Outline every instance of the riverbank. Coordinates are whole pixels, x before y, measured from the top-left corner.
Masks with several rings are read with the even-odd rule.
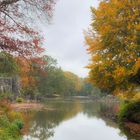
[[[46,104],[39,103],[33,102],[35,103],[29,103],[23,102],[25,103],[13,103],[10,105],[12,109],[12,110],[21,111],[25,111],[32,110],[30,111],[35,110],[35,111],[42,110],[46,110],[51,111],[55,109],[53,108],[51,108],[46,105]]]
[[[12,109],[15,110],[19,111],[19,110],[23,111],[21,110],[39,110],[43,109],[44,105],[39,103],[12,103],[11,106]]]

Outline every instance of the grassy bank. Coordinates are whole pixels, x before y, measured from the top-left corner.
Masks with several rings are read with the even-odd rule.
[[[20,113],[12,111],[11,107],[10,109],[10,104],[6,101],[0,101],[0,140],[20,140],[21,138],[21,132],[20,132],[23,127],[24,123],[23,125],[22,115],[21,117]]]

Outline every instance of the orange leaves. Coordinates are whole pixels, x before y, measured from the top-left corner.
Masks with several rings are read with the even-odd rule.
[[[116,0],[110,0],[108,1],[102,1],[97,9],[92,8],[92,19],[91,28],[89,32],[85,36],[86,44],[90,47],[86,50],[91,54],[91,64],[87,66],[90,70],[90,81],[97,86],[104,89],[111,89],[112,91],[117,88],[125,90],[132,86],[135,78],[135,83],[140,80],[139,74],[138,73],[140,69],[140,43],[139,39],[140,31],[140,17],[139,19],[140,12],[139,8],[140,4],[139,0],[129,1],[131,0],[122,0],[124,1]]]
[[[26,61],[28,60],[22,57],[18,57],[17,60],[17,62],[20,68],[20,75],[22,86],[22,87],[26,87],[30,85],[29,83],[33,80],[30,79],[32,79],[29,74],[30,74],[31,68],[31,62],[30,61]]]
[[[27,76],[21,76],[21,78],[22,88],[26,88],[35,86],[36,85],[36,81],[33,77],[29,76],[25,75]]]
[[[127,76],[127,71],[125,67],[118,67],[114,70],[113,74],[114,80],[115,78],[115,83],[118,84],[122,83],[124,80],[125,82],[125,80]]]
[[[20,75],[23,88],[24,87],[26,87],[35,86],[37,83],[38,82],[36,78],[37,75],[45,75],[46,77],[47,73],[45,70],[45,67],[47,63],[44,59],[43,61],[43,57],[36,57],[29,59],[27,59],[23,57],[18,57],[17,60],[17,62],[20,68]]]
[[[15,58],[17,59],[17,62],[20,67],[20,71],[21,75],[26,75],[30,70],[30,68],[31,62],[26,59],[22,57]]]
[[[99,50],[103,49],[103,46],[100,41],[99,38],[95,38],[93,39],[89,36],[85,36],[86,43],[89,47],[87,50],[88,52],[92,54],[93,53],[97,52]]]

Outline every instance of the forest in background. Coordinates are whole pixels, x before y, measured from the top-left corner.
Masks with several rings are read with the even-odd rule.
[[[19,99],[18,98],[22,98],[26,100],[44,100],[48,97],[57,97],[78,96],[82,95],[83,96],[92,96],[95,94],[96,96],[101,95],[100,90],[94,87],[90,84],[86,78],[81,78],[71,72],[65,71],[64,71],[59,67],[57,65],[57,60],[56,60],[49,56],[44,55],[38,63],[36,62],[37,60],[32,59],[28,60],[23,58],[24,57],[13,57],[12,55],[5,52],[1,52],[0,55],[1,60],[0,65],[0,75],[3,77],[11,77],[18,76],[20,80],[20,85],[21,85],[19,94],[17,97],[17,101]],[[9,96],[10,92],[9,94],[4,93],[0,95],[4,95],[4,94]],[[11,97],[13,93],[11,93]]]

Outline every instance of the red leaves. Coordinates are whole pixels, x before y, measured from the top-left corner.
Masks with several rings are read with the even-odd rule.
[[[44,61],[42,57],[35,57],[31,59],[32,62],[38,65],[39,65],[39,67],[43,66],[47,64],[46,61]]]
[[[43,6],[43,10],[46,11],[47,11],[49,17],[53,16],[52,15],[53,8],[55,4],[55,1],[53,0],[48,0],[48,3],[47,1],[46,5]]]
[[[53,7],[55,3],[54,0],[46,0],[48,1],[40,0],[22,0],[24,1],[18,0],[8,0],[6,1],[2,0],[0,3],[0,51],[3,50],[8,52],[14,54],[22,56],[27,57],[27,58],[36,56],[43,52],[44,50],[41,46],[41,39],[38,32],[35,29],[31,28],[30,18],[32,18],[27,15],[28,11],[29,13],[33,11],[32,10],[36,11],[36,13],[40,13],[38,12],[45,14],[45,12],[48,17],[53,10],[52,6]]]
[[[37,53],[41,53],[45,50],[44,49],[40,47],[40,45],[41,39],[39,38],[34,38],[33,40],[34,46],[36,50]]]
[[[35,16],[41,15],[41,17],[39,17],[44,19],[43,15],[48,20],[52,15],[53,8],[54,4],[54,0],[5,0],[7,1],[4,0],[0,1],[0,51],[5,51],[15,56],[17,60],[17,62],[20,68],[20,74],[23,86],[30,86],[31,84],[35,84],[35,79],[34,74],[38,73],[41,74],[46,74],[46,72],[44,71],[46,63],[41,56],[41,54],[44,50],[41,45],[42,45],[42,39],[39,34],[39,33],[36,29],[32,28],[33,26],[31,25],[33,20],[31,19],[34,19],[34,15],[35,13],[39,14]],[[33,14],[33,17],[29,17],[32,16]]]

